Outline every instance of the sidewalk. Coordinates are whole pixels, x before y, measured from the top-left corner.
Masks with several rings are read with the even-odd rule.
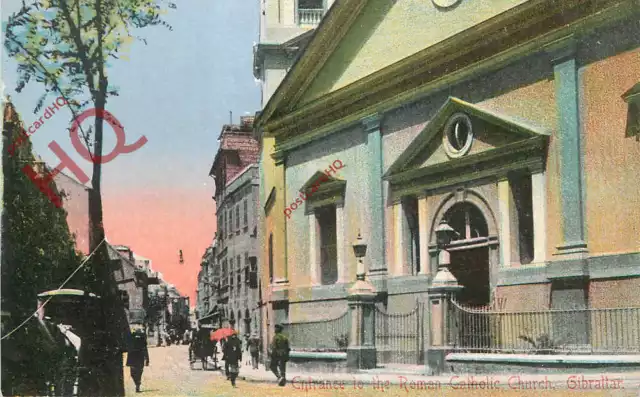
[[[391,368],[381,368],[360,371],[356,373],[336,373],[287,371],[288,386],[298,389],[334,389],[348,387],[368,387],[383,391],[392,387],[410,390],[450,388],[455,389],[496,390],[501,389],[519,390],[530,389],[563,389],[585,391],[590,390],[631,389],[636,390],[640,389],[640,372],[609,373],[597,374],[582,374],[578,372],[571,374],[451,374],[437,376],[429,376],[425,374],[424,366],[406,365],[398,365]],[[248,382],[271,383],[275,384],[277,380],[272,372],[266,370],[263,363],[257,370],[242,362],[239,378]],[[221,374],[224,370],[224,362],[222,362]]]

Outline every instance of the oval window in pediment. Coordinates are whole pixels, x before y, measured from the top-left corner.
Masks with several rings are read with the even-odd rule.
[[[443,140],[444,148],[448,156],[452,158],[457,158],[463,156],[468,153],[471,147],[473,139],[473,130],[471,120],[466,114],[460,113],[456,113],[450,117],[444,128]]]

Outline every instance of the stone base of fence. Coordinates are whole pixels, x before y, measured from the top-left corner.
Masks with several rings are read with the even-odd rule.
[[[445,356],[445,367],[454,373],[465,374],[488,374],[492,373],[501,374],[508,373],[512,374],[577,373],[604,373],[640,371],[640,355],[566,355],[562,354],[554,355],[516,354],[460,353],[450,353]]]
[[[344,373],[349,372],[347,365],[347,353],[341,352],[312,352],[292,351],[290,354],[290,359],[288,363],[288,368],[293,371],[312,372],[321,372]]]
[[[347,348],[347,367],[355,369],[369,369],[376,368],[377,360],[377,353],[375,347],[363,346],[355,346]]]
[[[448,354],[452,352],[452,350],[447,348],[435,347],[430,347],[425,352],[425,358],[428,375],[438,375],[449,372],[452,372],[450,367],[447,367],[447,363],[446,358]]]

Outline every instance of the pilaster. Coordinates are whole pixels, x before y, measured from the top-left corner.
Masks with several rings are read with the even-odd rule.
[[[393,205],[394,223],[395,232],[394,235],[395,239],[394,244],[394,261],[392,274],[395,276],[401,276],[405,274],[405,256],[406,244],[407,242],[405,238],[403,204],[399,201]]]
[[[288,284],[287,248],[287,221],[284,212],[286,205],[287,190],[286,179],[286,156],[281,155],[274,157],[275,162],[276,187],[279,181],[283,193],[280,197],[277,204],[274,239],[276,253],[274,253],[274,285],[279,285]]]
[[[383,171],[381,117],[378,113],[361,119],[367,136],[367,146],[369,171],[368,176],[371,200],[369,204],[371,217],[370,222],[369,248],[370,252],[370,266],[369,273],[372,279],[383,278],[387,275],[387,269],[385,251],[385,223],[384,214],[383,181],[382,182]]]
[[[500,244],[500,262],[502,268],[506,268],[511,267],[512,251],[512,235],[518,231],[511,229],[511,214],[513,205],[510,185],[509,184],[509,179],[505,178],[498,181],[499,209],[499,216],[500,228],[499,232]]]
[[[584,201],[584,178],[582,173],[583,155],[581,140],[579,105],[579,84],[578,67],[576,57],[577,44],[575,38],[568,36],[547,46],[546,50],[550,54],[553,63],[558,117],[557,143],[560,150],[559,162],[560,168],[561,207],[563,231],[563,243],[557,247],[556,255],[568,255],[582,257],[587,253]]]
[[[419,222],[420,266],[420,270],[419,274],[426,275],[430,275],[430,258],[428,248],[429,231],[430,232],[428,224],[429,211],[427,197],[424,195],[418,195],[418,214]]]
[[[348,281],[349,277],[349,267],[346,262],[345,253],[345,231],[344,212],[344,208],[341,204],[336,207],[336,245],[337,255],[338,277],[337,283],[343,283]]]
[[[546,236],[547,232],[546,225],[546,175],[542,172],[532,174],[532,211],[533,221],[534,243],[534,254],[533,263],[543,263],[546,259]]]
[[[309,249],[310,277],[311,285],[317,285],[320,283],[319,276],[319,262],[317,246],[318,246],[317,231],[317,222],[315,214],[311,213],[308,217],[309,221]]]

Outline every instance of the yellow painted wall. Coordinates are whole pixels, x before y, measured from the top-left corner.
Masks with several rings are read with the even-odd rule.
[[[547,237],[547,257],[551,259],[556,247],[562,243],[561,202],[559,171],[559,149],[556,144],[555,137],[557,130],[557,114],[555,88],[555,82],[551,80],[542,80],[529,85],[513,90],[500,96],[483,101],[477,104],[488,109],[519,118],[548,129],[552,132],[549,143],[549,148],[545,172],[546,174],[547,201],[546,205],[547,213],[546,231]]]
[[[584,146],[585,150],[584,166],[586,183],[586,212],[588,249],[593,254],[640,251],[640,143],[633,138],[625,138],[625,133],[628,105],[621,99],[621,95],[640,80],[640,48],[592,64],[584,68],[582,79],[584,100],[582,106]]]
[[[463,1],[454,9],[444,12],[437,9],[431,1],[421,0],[379,0],[369,2],[339,46],[329,59],[306,94],[302,101],[304,103],[341,88],[450,37],[518,5],[528,0],[483,0]]]
[[[264,211],[264,207],[271,191],[275,186],[276,192],[275,201],[269,213],[264,215],[262,229],[258,232],[262,234],[261,242],[263,242],[261,251],[260,266],[261,277],[262,283],[265,287],[269,285],[269,254],[268,247],[269,235],[273,232],[273,245],[274,279],[282,275],[285,263],[284,246],[284,242],[285,238],[284,234],[283,221],[284,204],[283,197],[283,166],[277,166],[271,156],[274,146],[274,138],[264,138],[262,146],[263,153],[261,165],[264,179],[262,189],[265,202],[260,203],[260,211]]]

